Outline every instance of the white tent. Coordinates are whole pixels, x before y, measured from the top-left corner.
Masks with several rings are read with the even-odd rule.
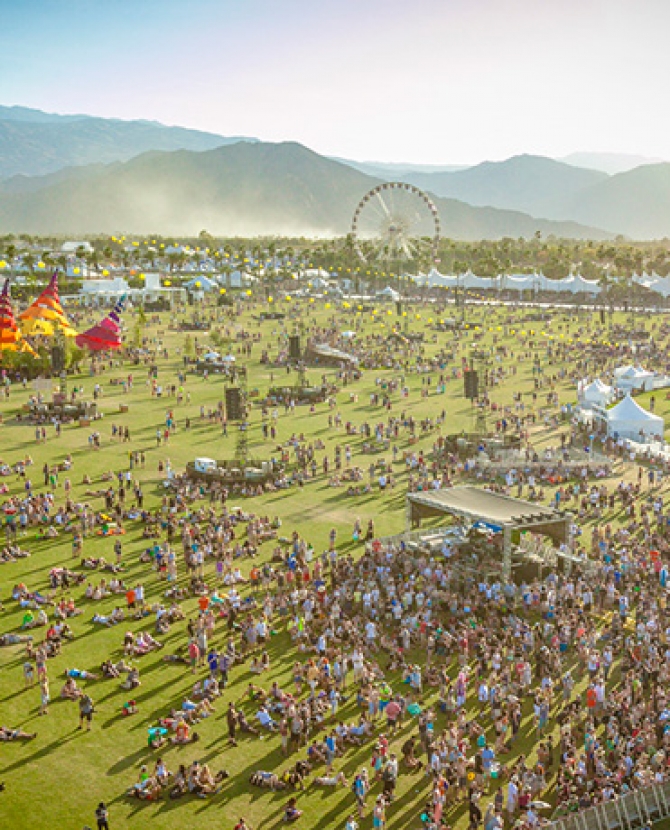
[[[603,383],[599,378],[587,385],[584,381],[580,391],[579,398],[583,406],[589,407],[595,404],[601,406],[606,406],[610,401],[613,395],[613,388]]]
[[[655,373],[646,370],[639,366],[629,366],[620,375],[615,371],[616,379],[615,384],[617,388],[624,391],[639,390],[651,391],[654,387]]]
[[[238,270],[234,270],[227,275],[224,280],[232,288],[241,288],[256,281],[256,278],[249,273]]]
[[[595,294],[599,294],[602,290],[597,281],[585,279],[581,274],[577,274],[574,278],[575,289],[578,293],[580,291],[586,293]]]
[[[302,276],[309,279],[315,279],[317,278],[328,279],[332,276],[329,272],[322,268],[309,268],[302,271]]]
[[[376,293],[376,297],[380,299],[387,299],[391,300],[395,302],[399,301],[401,296],[398,292],[389,286],[388,286],[381,290]]]
[[[499,285],[499,277],[494,277],[490,278],[477,276],[472,271],[468,271],[459,278],[459,285],[468,289],[497,289]]]
[[[452,288],[458,286],[458,279],[456,276],[444,275],[440,273],[437,269],[433,268],[427,275],[417,275],[416,282],[423,285],[428,285],[432,287],[437,286],[448,288]]]
[[[503,285],[505,289],[522,291],[525,290],[536,290],[538,282],[536,275],[531,274],[527,275],[519,274],[515,275],[502,276]]]
[[[668,276],[663,278],[659,278],[649,286],[650,290],[661,295],[661,296],[666,297],[670,296],[670,276]]]
[[[653,437],[663,438],[665,427],[663,418],[645,410],[635,401],[628,394],[623,400],[607,413],[608,434],[623,438],[628,438],[632,440],[638,440],[642,437],[648,438]]]

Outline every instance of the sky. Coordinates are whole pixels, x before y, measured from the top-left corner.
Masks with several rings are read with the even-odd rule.
[[[670,109],[667,105],[667,33],[670,29],[669,0],[346,0],[25,0],[0,0],[0,103],[25,105],[53,112],[154,120],[223,134],[252,136],[269,141],[296,140],[321,153],[354,159],[429,164],[468,164],[528,153],[560,157],[576,151],[623,152],[670,159]]]

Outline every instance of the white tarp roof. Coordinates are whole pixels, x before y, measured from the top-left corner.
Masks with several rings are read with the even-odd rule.
[[[593,403],[601,405],[608,403],[612,396],[613,392],[612,387],[605,385],[599,378],[581,388],[581,398],[586,403]]]
[[[641,434],[648,437],[655,436],[663,436],[665,430],[664,419],[642,408],[629,394],[624,399],[607,413],[608,423],[608,430],[610,434],[616,434],[623,438],[639,439]]]

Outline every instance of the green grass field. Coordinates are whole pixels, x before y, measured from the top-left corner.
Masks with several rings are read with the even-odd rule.
[[[125,630],[153,629],[153,618],[106,629],[91,624],[93,612],[109,613],[118,601],[86,602],[82,585],[69,593],[85,611],[71,623],[76,636],[49,665],[52,702],[47,717],[38,717],[39,688],[23,689],[23,646],[0,649],[0,723],[39,733],[34,742],[3,744],[0,749],[0,778],[7,786],[0,796],[0,828],[78,828],[94,822],[93,811],[99,799],[109,802],[111,827],[168,830],[186,827],[227,830],[243,815],[255,830],[281,826],[286,793],[273,794],[249,786],[248,775],[256,769],[284,770],[290,762],[281,757],[278,737],[240,738],[239,748],[228,748],[224,713],[228,700],[239,700],[251,676],[245,665],[232,669],[231,683],[217,703],[215,715],[197,725],[202,741],[197,745],[152,752],[147,749],[147,727],[188,695],[195,679],[184,666],[167,664],[162,656],[186,645],[186,623],[174,625],[166,638],[165,650],[138,659],[143,685],[134,693],[140,712],[126,719],[120,711],[129,694],[114,679],[83,684],[97,703],[92,732],[78,732],[78,705],[57,699],[66,667],[96,671],[105,657],[120,659]],[[72,455],[75,464],[69,474],[75,499],[102,508],[102,499],[85,496],[87,489],[102,489],[101,473],[127,469],[129,450],[145,451],[147,467],[134,472],[143,485],[146,507],[157,507],[165,490],[157,466],[168,459],[177,472],[196,456],[232,457],[235,445],[235,429],[224,438],[219,427],[200,418],[200,407],[214,407],[224,396],[222,379],[204,380],[188,373],[185,386],[191,401],[178,407],[174,398],[151,398],[146,367],[116,364],[96,379],[86,373],[67,381],[82,386],[89,397],[97,379],[105,393],[99,404],[105,418],[89,428],[66,424],[59,439],[50,427],[46,444],[36,444],[33,426],[16,422],[16,414],[33,390],[12,386],[9,400],[0,399],[0,459],[10,465],[30,454],[35,464],[28,472],[36,489],[42,490],[41,467]],[[503,378],[489,393],[498,404],[511,404],[515,393],[533,390],[532,360],[536,351],[546,369],[538,405],[549,390],[549,377],[563,368],[571,372],[583,353],[580,347],[554,365],[546,365],[546,347],[528,350],[527,339],[556,343],[590,339],[596,315],[555,313],[551,323],[525,323],[520,319],[528,310],[473,306],[466,311],[470,326],[456,342],[450,333],[434,335],[429,321],[436,314],[427,307],[410,313],[412,330],[426,331],[426,353],[447,347],[455,352],[454,362],[471,353],[474,338],[486,347],[505,345],[515,353],[496,366],[517,366],[517,374]],[[398,442],[397,484],[393,492],[348,498],[344,488],[330,488],[322,473],[302,487],[235,502],[257,514],[281,517],[283,536],[296,529],[320,551],[326,548],[329,530],[336,526],[343,551],[355,550],[350,540],[354,520],[374,519],[378,535],[388,535],[403,529],[406,480],[402,451],[430,448],[438,433],[433,431],[410,447],[404,435]],[[232,773],[219,795],[207,800],[190,798],[149,803],[125,798],[125,790],[136,781],[141,763],[152,765],[161,754],[171,770],[196,758]],[[38,542],[33,531],[18,541],[32,552],[30,558],[0,566],[4,612],[0,614],[0,634],[18,630],[23,615],[10,596],[12,585],[24,581],[30,589],[47,590],[50,567],[73,564],[70,535]],[[336,444],[352,446],[353,463],[367,471],[372,456],[360,453],[362,439],[328,426],[329,407],[321,403],[313,415],[305,406],[286,417],[281,407],[276,442],[262,440],[260,408],[253,407],[250,432],[250,454],[268,457],[294,433],[322,439],[331,458]],[[392,415],[403,411],[419,420],[447,411],[442,434],[471,429],[473,418],[459,379],[448,381],[445,394],[435,394],[435,378],[428,398],[421,398],[422,376],[408,372],[409,399],[394,398]],[[350,790],[310,787],[297,798],[304,813],[297,826],[303,828],[341,828],[355,803]],[[398,370],[366,370],[361,380],[338,393],[338,409],[345,423],[386,421],[387,413],[368,404],[377,378],[399,375]],[[404,773],[400,776],[397,798],[388,814],[388,828],[420,828],[419,809],[430,793],[429,778]],[[147,545],[138,523],[128,522],[123,544],[126,584],[145,583],[149,605],[161,599],[165,586],[138,557]],[[159,338],[170,352],[156,361],[162,386],[177,382],[185,333],[168,330],[166,313],[160,324],[146,328],[151,347]],[[284,381],[284,370],[259,365],[261,346],[275,356],[282,325],[267,321],[260,326],[264,338],[248,362],[249,387],[267,391],[271,374]],[[270,641],[271,671],[254,682],[291,686],[291,670],[296,654],[284,629]],[[360,326],[359,336],[387,334],[395,318],[385,313],[356,315],[353,309],[337,311],[336,321],[342,329]],[[350,751],[335,766],[350,775],[370,762],[372,746]],[[179,427],[167,446],[156,447],[155,435],[169,409],[174,409]],[[89,536],[84,543],[84,555],[113,558],[113,539]],[[292,312],[325,326],[335,314],[335,310],[318,303]],[[260,328],[248,311],[215,327],[221,331],[247,325],[253,333]],[[532,439],[538,447],[556,441],[556,430],[539,422]],[[560,403],[575,402],[574,385],[566,376],[555,383]],[[533,755],[529,719],[514,751]],[[135,388],[126,394],[109,380],[131,373]],[[111,439],[112,424],[130,428],[130,444]],[[1,480],[14,495],[22,492],[23,481],[12,475]],[[447,817],[458,828],[468,825],[464,806]],[[102,433],[102,447],[91,451],[87,437],[95,428]],[[657,394],[656,413],[670,416],[670,402]],[[356,714],[354,694],[340,712],[349,721]],[[188,616],[197,614],[196,600],[182,602]],[[394,744],[399,746],[414,725],[408,721]],[[64,501],[64,473],[56,491],[57,503]],[[213,641],[217,647],[225,643],[226,632],[220,628]],[[261,561],[270,555],[270,543],[261,547]],[[316,382],[322,373],[311,369],[307,375]],[[81,483],[85,473],[92,477],[90,488]],[[535,325],[548,334],[528,334]],[[97,582],[103,574],[91,570],[90,578]],[[132,330],[133,317],[126,313],[127,329]],[[193,422],[189,431],[183,427],[186,416]],[[128,404],[129,412],[120,414],[120,403]],[[213,564],[207,563],[208,578],[214,574]],[[372,826],[368,815],[361,827]],[[248,717],[254,711],[244,702]]]

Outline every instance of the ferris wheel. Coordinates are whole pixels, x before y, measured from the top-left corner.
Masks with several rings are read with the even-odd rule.
[[[436,263],[440,238],[440,221],[437,207],[422,190],[411,184],[400,182],[391,182],[376,186],[361,199],[353,215],[351,230],[354,248],[360,260],[367,265],[384,262],[389,263],[413,262],[424,264]]]

